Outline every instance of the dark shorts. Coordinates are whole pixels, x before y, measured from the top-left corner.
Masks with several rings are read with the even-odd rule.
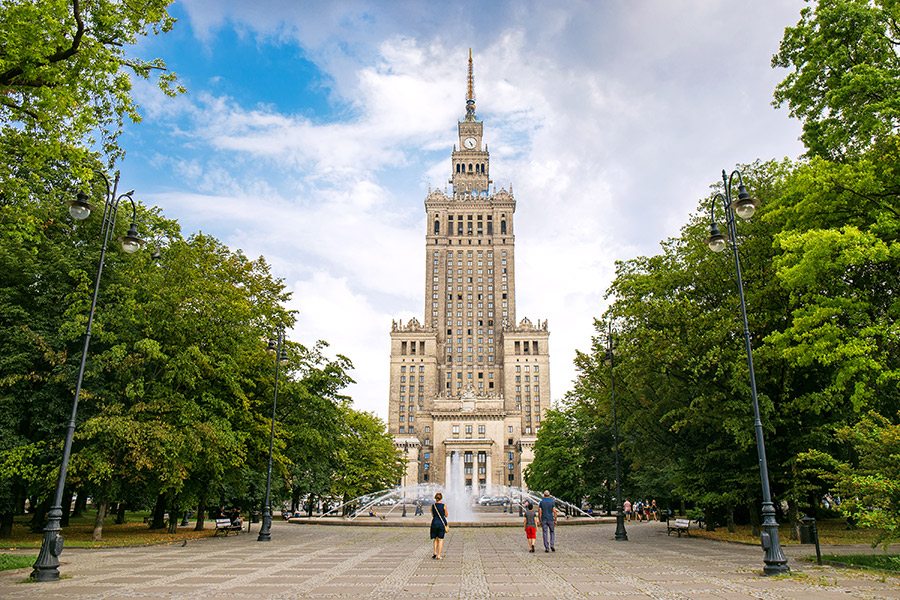
[[[445,527],[442,525],[438,526],[431,526],[430,531],[430,538],[433,539],[437,538],[444,539],[445,535]]]

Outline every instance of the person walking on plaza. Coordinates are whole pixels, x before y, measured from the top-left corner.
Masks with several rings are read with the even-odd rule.
[[[536,529],[536,512],[532,503],[527,501],[525,513],[524,514],[524,525],[526,534],[526,538],[530,546],[529,552],[534,553],[535,551]]]
[[[555,551],[555,530],[557,523],[557,511],[554,500],[550,496],[549,490],[544,490],[544,497],[539,504],[543,541],[545,548],[545,552]],[[549,532],[549,541],[548,538],[548,530]]]
[[[433,559],[442,560],[442,552],[444,536],[448,528],[447,519],[447,510],[445,505],[441,501],[443,495],[439,492],[434,495],[435,502],[431,507],[432,520],[430,528],[430,536],[433,541],[434,547]]]
[[[625,520],[631,521],[631,512],[632,506],[629,500],[626,498],[623,504],[623,508]]]

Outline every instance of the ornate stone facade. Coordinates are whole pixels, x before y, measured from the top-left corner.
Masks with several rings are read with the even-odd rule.
[[[522,470],[532,461],[535,435],[550,402],[548,329],[546,321],[533,323],[526,317],[517,322],[515,298],[515,254],[514,215],[516,203],[511,189],[491,190],[489,152],[483,137],[483,123],[476,119],[471,52],[465,118],[458,123],[459,145],[453,145],[450,191],[429,190],[424,204],[427,217],[426,248],[425,307],[423,321],[393,322],[391,334],[389,429],[409,460],[404,485],[420,482],[445,483],[453,451],[463,461],[465,482],[476,492],[491,485],[522,485]]]

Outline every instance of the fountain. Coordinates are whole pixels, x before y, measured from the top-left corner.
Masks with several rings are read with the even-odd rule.
[[[464,468],[461,455],[454,451],[450,457],[449,485],[445,487],[439,484],[428,483],[385,489],[349,500],[314,518],[300,517],[288,519],[294,523],[353,524],[400,526],[423,526],[431,520],[430,508],[435,493],[441,492],[449,514],[448,520],[451,525],[480,526],[520,526],[522,522],[518,514],[519,507],[530,501],[536,508],[542,497],[542,493],[513,486],[481,486],[477,492],[465,485]],[[568,507],[570,513],[580,518],[575,520],[567,519],[560,514],[560,522],[566,524],[603,522],[607,519],[589,515],[579,507],[553,497],[561,514]],[[399,513],[418,503],[423,505],[424,516],[401,517]],[[357,522],[357,517],[368,517],[370,510],[374,510],[379,518],[371,520],[365,518]],[[341,516],[344,506],[353,506],[354,510],[345,517]]]

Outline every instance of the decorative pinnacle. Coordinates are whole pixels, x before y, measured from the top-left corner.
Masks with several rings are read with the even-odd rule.
[[[476,121],[475,110],[475,100],[474,85],[473,66],[472,51],[470,47],[469,51],[468,68],[467,95],[466,98],[466,111],[465,122],[472,122]]]

